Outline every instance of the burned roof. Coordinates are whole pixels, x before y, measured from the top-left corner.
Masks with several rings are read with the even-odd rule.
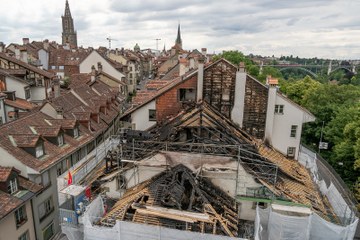
[[[115,226],[116,220],[147,224],[165,227],[205,233],[229,236],[231,237],[238,236],[238,221],[237,217],[238,205],[235,200],[222,191],[205,178],[198,176],[185,166],[180,164],[172,168],[157,175],[149,180],[142,183],[128,190],[124,195],[104,217],[100,220],[99,224],[107,226]]]
[[[221,149],[223,154],[233,154],[234,149],[229,146],[238,146],[235,148],[240,148],[240,156],[243,167],[259,181],[277,196],[298,203],[310,206],[318,213],[323,216],[334,215],[332,209],[327,200],[320,192],[313,181],[309,171],[296,160],[288,158],[273,148],[267,145],[260,140],[254,138],[209,105],[203,102],[191,109],[182,111],[175,117],[162,124],[159,124],[149,131],[154,135],[153,139],[163,142],[179,142],[184,135],[188,137],[187,141],[194,143],[218,144],[228,146]],[[272,166],[276,166],[276,179],[272,178],[266,176],[272,168]],[[174,147],[173,151],[182,149]]]

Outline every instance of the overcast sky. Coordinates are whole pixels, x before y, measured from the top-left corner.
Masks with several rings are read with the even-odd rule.
[[[198,0],[179,0],[175,1],[167,0],[131,0],[127,1],[113,0],[69,0],[70,8],[78,35],[78,45],[97,47],[102,46],[108,46],[107,37],[115,39],[112,43],[112,48],[119,47],[132,48],[137,43],[143,48],[156,48],[156,38],[160,38],[159,49],[163,48],[165,43],[167,49],[174,45],[177,31],[177,25],[180,20],[183,44],[183,48],[190,50],[206,47],[210,53],[236,49],[248,54],[252,53],[267,56],[291,55],[302,57],[335,58],[342,59],[360,59],[360,0]],[[0,22],[0,40],[6,44],[13,42],[21,43],[23,37],[29,37],[30,41],[47,39],[61,43],[61,17],[64,13],[65,0],[0,0],[1,7]]]

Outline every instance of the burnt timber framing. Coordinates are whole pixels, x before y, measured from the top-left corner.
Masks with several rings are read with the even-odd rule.
[[[196,177],[193,172],[183,165],[179,165],[157,175],[151,179],[127,191],[123,197],[118,201],[110,212],[97,223],[106,226],[115,226],[116,220],[129,221],[183,230],[222,235],[233,237],[238,235],[239,226],[238,217],[238,205],[234,199],[228,196],[210,182],[210,181],[199,176]]]
[[[127,141],[127,146],[123,146],[123,157],[126,159],[137,159],[154,154],[160,150],[169,151],[183,151],[213,154],[222,154],[236,158],[238,149],[240,148],[239,163],[263,185],[271,191],[277,198],[290,200],[294,202],[312,207],[313,210],[326,219],[330,219],[336,222],[338,221],[326,197],[322,195],[313,181],[311,176],[307,169],[294,160],[288,158],[261,141],[254,138],[238,127],[214,108],[205,102],[198,104],[195,108],[180,112],[178,116],[171,119],[166,123],[154,127],[150,132],[154,141],[150,142],[145,141],[138,143],[130,138]],[[273,168],[268,168],[269,164],[276,165],[277,172],[274,175]],[[229,147],[229,145],[236,145],[238,148]],[[275,177],[263,177],[267,175]],[[159,142],[168,143],[166,144],[160,144]],[[203,148],[201,144],[206,144]]]
[[[234,105],[235,91],[235,84],[236,74],[237,68],[232,64],[223,59],[221,59],[215,63],[210,67],[206,68],[204,72],[204,87],[203,92],[204,100],[206,101],[217,110],[230,119],[231,110]]]
[[[263,139],[265,135],[266,116],[267,112],[268,90],[266,87],[256,80],[248,75],[247,74],[245,89],[245,97],[244,112],[243,129],[247,132],[253,136],[258,139]]]

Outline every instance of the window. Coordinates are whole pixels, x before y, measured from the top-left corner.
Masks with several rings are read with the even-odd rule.
[[[39,214],[40,222],[48,216],[54,209],[52,198],[53,197],[51,197],[47,199],[38,206],[38,210]]]
[[[8,193],[11,194],[12,194],[18,191],[17,179],[15,178],[11,179],[10,180],[8,186]]]
[[[58,146],[60,146],[64,145],[64,138],[63,134],[59,134],[61,135],[58,135],[57,139],[58,143]]]
[[[56,66],[51,66],[51,70],[52,68],[53,70],[56,69]]]
[[[194,89],[179,89],[179,99],[181,102],[184,101],[194,101],[195,99],[195,93]]]
[[[230,89],[228,88],[224,88],[222,92],[222,100],[225,101],[229,101],[230,99]]]
[[[275,105],[275,113],[278,114],[284,114],[284,105]]]
[[[31,97],[31,95],[30,88],[25,88],[25,99],[30,99]]]
[[[62,167],[60,163],[57,167],[57,176],[60,176],[62,173]]]
[[[74,131],[73,134],[74,134],[74,138],[80,137],[79,136],[79,128],[77,127],[75,127],[73,131]]]
[[[44,155],[43,146],[42,144],[38,144],[40,145],[36,146],[36,158],[38,158]]]
[[[288,147],[287,151],[287,155],[288,157],[292,157],[292,159],[295,155],[296,149],[295,147]]]
[[[26,232],[21,235],[18,239],[19,240],[29,240],[30,239],[29,236],[29,231],[27,230]]]
[[[41,79],[37,79],[37,86],[43,86],[43,80]]]
[[[292,124],[291,129],[290,137],[296,137],[297,127],[299,126],[295,125],[293,125]]]
[[[47,240],[51,239],[54,234],[53,225],[53,223],[50,223],[49,225],[42,230],[43,235],[43,239],[46,240]]]
[[[149,121],[156,121],[156,110],[152,109],[149,109]]]
[[[26,209],[24,204],[23,206],[22,206],[18,209],[15,211],[15,213],[16,227],[18,228],[24,224],[27,220],[26,213]]]
[[[59,70],[64,70],[64,66],[59,66]]]

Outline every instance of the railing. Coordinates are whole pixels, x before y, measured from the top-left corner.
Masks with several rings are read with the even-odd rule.
[[[78,224],[78,217],[75,211],[61,208],[59,208],[59,218],[60,224],[64,224],[68,225],[77,226]]]

